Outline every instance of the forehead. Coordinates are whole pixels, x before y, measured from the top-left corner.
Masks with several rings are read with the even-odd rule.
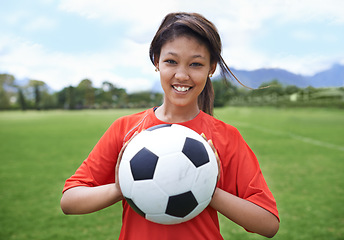
[[[181,53],[185,53],[183,54],[190,53],[188,54],[193,55],[196,53],[203,56],[204,57],[209,57],[210,53],[206,45],[198,39],[194,37],[188,36],[180,36],[168,41],[162,46],[161,50],[161,54],[165,54],[172,53],[176,54]]]

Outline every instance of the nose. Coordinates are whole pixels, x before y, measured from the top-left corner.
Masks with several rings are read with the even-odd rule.
[[[175,78],[181,81],[184,81],[189,79],[190,78],[189,75],[188,70],[183,67],[179,67],[178,69],[177,67],[175,74]]]

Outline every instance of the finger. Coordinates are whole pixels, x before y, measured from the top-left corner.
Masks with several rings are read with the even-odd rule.
[[[214,146],[212,140],[208,140],[208,142],[215,154],[218,166],[218,174],[217,181],[219,181],[221,172],[221,162],[218,154],[217,151]]]
[[[125,142],[124,146],[126,147],[127,144],[137,135],[138,135],[138,131],[134,131],[136,132],[131,136],[129,140]]]
[[[201,133],[201,135],[207,142],[208,140],[204,133]]]
[[[115,169],[115,180],[118,184],[118,172],[120,163],[122,159],[123,154],[127,146],[130,142],[138,133],[137,130],[130,139],[126,142],[125,143],[120,151],[118,155],[117,161]]]
[[[217,155],[217,150],[215,148],[213,143],[211,139],[209,140],[208,141],[208,142],[215,154]]]

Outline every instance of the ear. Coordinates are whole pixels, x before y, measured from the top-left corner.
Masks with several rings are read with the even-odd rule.
[[[216,72],[217,63],[215,62],[211,64],[209,74],[214,74],[215,70]]]
[[[159,69],[159,56],[155,55],[154,58],[154,66]]]

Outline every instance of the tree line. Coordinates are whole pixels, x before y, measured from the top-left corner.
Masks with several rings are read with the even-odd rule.
[[[55,109],[96,109],[119,108],[146,108],[161,105],[163,98],[163,94],[149,91],[129,93],[124,89],[118,87],[108,81],[104,81],[99,88],[94,87],[91,79],[84,79],[76,86],[68,86],[59,91],[51,91],[47,84],[43,81],[37,80],[30,80],[24,85],[19,85],[14,76],[9,74],[0,74],[0,110],[4,110],[19,109],[23,110],[34,109],[38,110]],[[263,83],[257,90],[250,90],[240,87],[230,82],[226,82],[216,78],[213,83],[215,95],[214,103],[215,107],[232,106],[288,106],[286,107],[302,106],[337,107],[344,108],[344,88],[311,88],[313,87],[302,88],[292,85],[283,85],[276,79]]]
[[[99,88],[94,87],[92,81],[89,79],[84,79],[76,86],[68,86],[59,91],[52,91],[44,81],[34,80],[30,80],[24,85],[19,85],[13,75],[5,74],[0,74],[0,110],[17,109],[25,110],[30,109],[42,110],[47,109],[68,109],[72,110],[79,109],[89,109],[124,108],[140,108],[153,105],[159,105],[162,101],[162,94],[158,93],[153,93],[148,91],[129,94],[125,89],[116,87],[115,85],[108,81],[104,81]]]
[[[311,86],[305,88],[301,88],[294,85],[284,85],[276,79],[262,83],[257,89],[249,90],[242,87],[238,87],[232,84],[226,84],[221,81],[214,81],[213,83],[216,96],[215,97],[215,107],[220,107],[228,105],[235,106],[265,106],[288,107],[327,107],[344,108],[344,87],[315,88]]]

